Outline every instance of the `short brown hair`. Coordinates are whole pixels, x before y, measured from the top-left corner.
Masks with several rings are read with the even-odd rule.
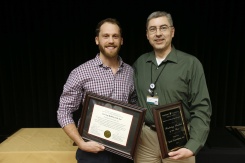
[[[122,29],[120,24],[119,21],[113,18],[108,18],[101,20],[97,25],[95,32],[96,36],[98,36],[100,31],[100,27],[105,23],[109,23],[117,25],[119,28],[121,36],[122,36]]]

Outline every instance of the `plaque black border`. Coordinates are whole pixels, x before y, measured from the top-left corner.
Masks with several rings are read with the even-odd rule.
[[[189,139],[189,134],[186,121],[183,110],[181,101],[180,101],[173,103],[156,107],[152,108],[153,115],[156,128],[157,132],[158,140],[159,138],[159,143],[161,151],[162,157],[163,158],[169,157],[168,154],[170,152],[178,149],[184,146],[186,144],[184,144],[180,146],[176,146],[175,148],[171,149],[168,148],[167,139],[164,130],[164,125],[161,120],[161,114],[159,113],[163,113],[170,110],[178,109],[180,113],[181,117],[182,126],[184,130],[184,134],[186,141],[186,143]]]
[[[105,146],[105,150],[133,160],[135,152],[137,142],[140,135],[146,112],[145,108],[115,100],[89,92],[87,92],[85,97],[84,104],[83,104],[81,116],[78,128],[79,133],[85,141],[91,141],[89,140],[95,141]],[[92,115],[93,104],[94,105],[95,104],[103,106],[108,103],[113,106],[120,107],[122,112],[133,115],[132,124],[130,128],[128,139],[126,146],[123,146],[119,144],[114,143],[102,138],[97,137],[88,133],[88,130]],[[114,108],[109,108],[112,109]]]

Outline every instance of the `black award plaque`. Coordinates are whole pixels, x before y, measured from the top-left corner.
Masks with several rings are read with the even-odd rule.
[[[163,159],[164,158],[168,157],[168,153],[172,151],[176,150],[184,146],[187,142],[189,138],[188,130],[185,118],[182,107],[182,103],[180,101],[178,102],[166,105],[156,107],[152,108],[157,134],[162,155]]]

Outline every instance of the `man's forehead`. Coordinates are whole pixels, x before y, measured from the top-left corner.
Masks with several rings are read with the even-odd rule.
[[[104,24],[100,27],[100,32],[103,33],[121,33],[119,31],[121,30],[119,28],[116,24],[106,23]]]
[[[160,17],[151,19],[148,24],[148,26],[156,26],[169,25],[169,21],[168,21],[167,17],[163,16],[165,17]]]

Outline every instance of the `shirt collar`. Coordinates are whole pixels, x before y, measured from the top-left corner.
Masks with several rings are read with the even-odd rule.
[[[172,46],[171,51],[167,56],[165,60],[165,62],[172,62],[177,63],[178,62],[177,55],[177,51],[173,45]],[[149,56],[146,60],[146,62],[151,62],[155,63],[156,62],[156,58],[154,54],[154,51],[151,51]]]
[[[99,57],[99,53],[98,53],[95,58],[94,61],[95,61],[95,65],[99,66],[103,66],[103,64],[100,58]],[[119,65],[120,63],[120,68],[123,67],[124,62],[123,61],[121,57],[119,56],[118,55]]]

